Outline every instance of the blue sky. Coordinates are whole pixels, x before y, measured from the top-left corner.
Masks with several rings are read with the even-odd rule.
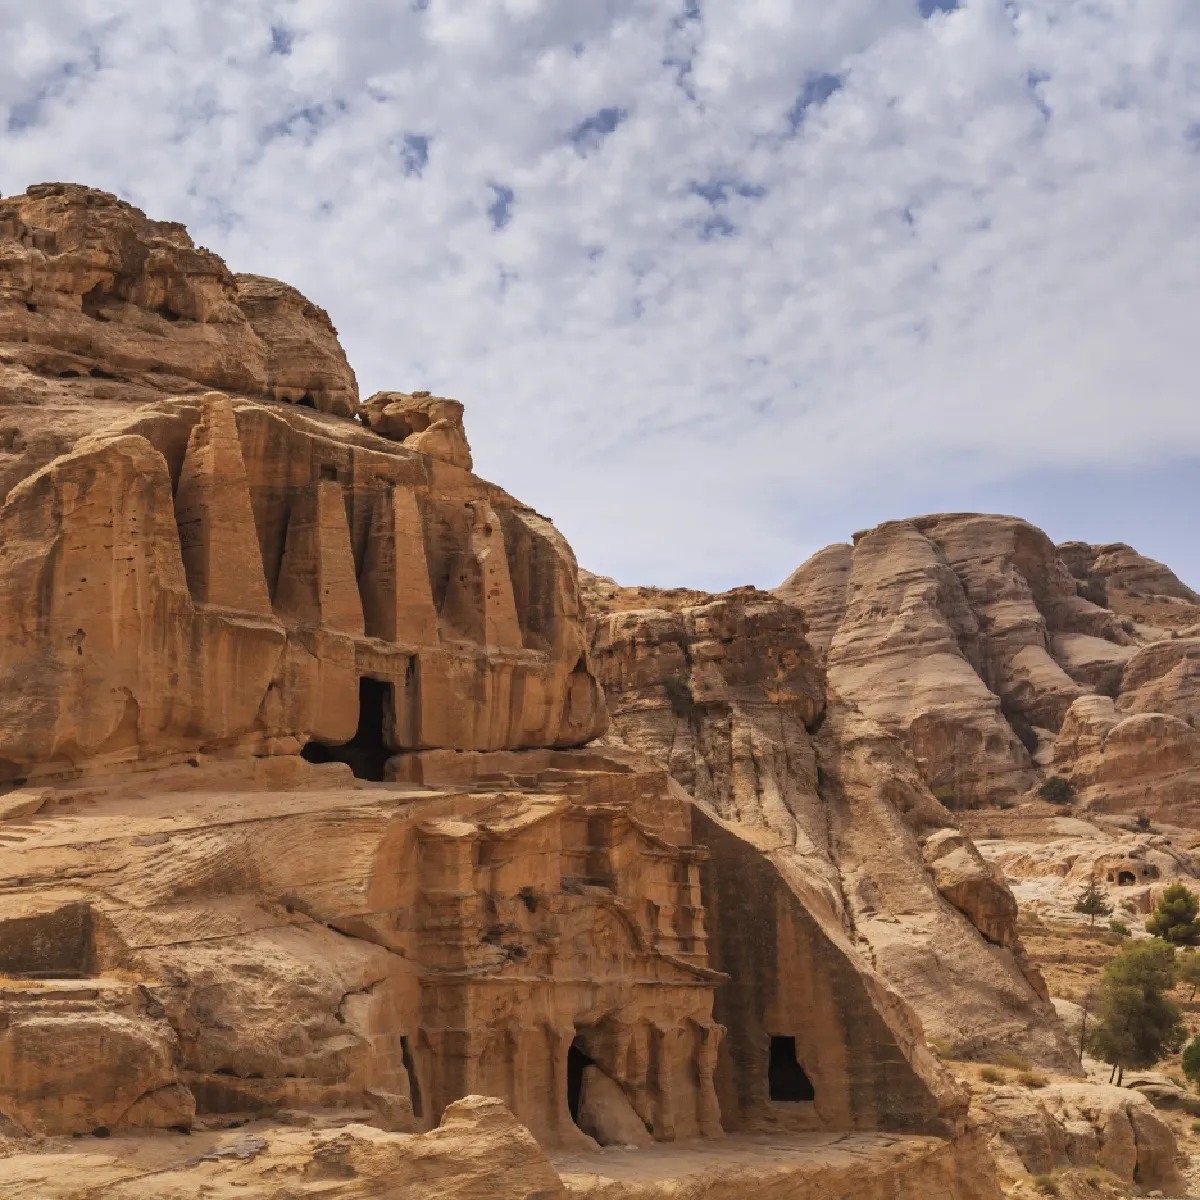
[[[662,0],[340,0],[178,0],[162,7],[124,0],[0,0],[0,193],[59,178],[110,188],[159,217],[180,220],[235,268],[284,277],[332,313],[364,390],[427,388],[463,399],[478,469],[557,520],[586,566],[630,583],[772,586],[815,549],[875,521],[941,509],[1009,510],[1041,524],[1057,539],[1128,540],[1199,586],[1200,412],[1196,399],[1200,258],[1200,7],[1191,0]]]

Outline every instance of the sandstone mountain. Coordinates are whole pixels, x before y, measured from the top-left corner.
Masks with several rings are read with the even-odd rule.
[[[50,183],[0,202],[0,1130],[0,1193],[46,1196],[578,1196],[743,1195],[769,1181],[779,1196],[996,1198],[998,1184],[967,1094],[927,1045],[921,1019],[968,1054],[1011,1043],[1072,1075],[1078,1067],[1016,936],[1013,897],[933,795],[900,725],[837,699],[795,606],[759,593],[684,598],[673,612],[585,617],[575,557],[552,523],[472,472],[461,404],[423,391],[381,393],[362,403],[329,317],[284,283],[234,274],[183,231],[89,188]],[[1157,1179],[1147,1148],[1122,1169]],[[1009,784],[1037,771],[1014,751]]]

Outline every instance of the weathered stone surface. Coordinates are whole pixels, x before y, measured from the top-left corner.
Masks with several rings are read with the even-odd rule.
[[[1100,1165],[1128,1183],[1135,1183],[1145,1191],[1159,1190],[1169,1195],[1179,1194],[1184,1184],[1176,1162],[1176,1139],[1145,1097],[1135,1091],[1095,1084],[1057,1083],[1034,1092],[1015,1087],[1002,1087],[983,1092],[982,1109],[992,1119],[1000,1164],[1009,1176],[1047,1174],[1062,1167]]]
[[[998,958],[925,873],[916,833],[947,814],[921,784],[896,807],[853,798],[846,739],[830,740],[831,793],[822,793],[816,738],[828,704],[797,609],[749,589],[663,614],[626,613],[611,631],[606,669],[627,680],[631,740],[687,736],[662,756],[689,779],[699,802],[654,762],[611,744],[579,750],[606,732],[608,710],[591,662],[574,556],[551,523],[473,474],[459,403],[423,393],[380,393],[363,409],[328,316],[282,283],[231,273],[185,234],[99,192],[48,184],[0,206],[0,790],[0,1118],[26,1136],[211,1126],[281,1113],[312,1131],[257,1134],[129,1175],[120,1156],[87,1155],[86,1185],[117,1197],[206,1195],[215,1180],[246,1195],[560,1196],[563,1187],[537,1145],[588,1150],[598,1141],[715,1142],[724,1129],[895,1134],[827,1178],[861,1178],[867,1196],[923,1181],[948,1200],[995,1196],[994,1180],[969,1131],[964,1094],[924,1043],[920,1019],[889,981],[906,975],[885,936],[854,934],[868,910],[843,896],[842,851],[859,867],[883,831],[904,844],[895,895],[955,929],[946,943],[1019,1013],[1035,1001],[1010,946]],[[974,921],[1007,936],[975,861],[947,866]],[[3,1167],[0,1177],[74,1194],[68,1154],[47,1175],[30,1162]],[[329,1114],[354,1114],[385,1129],[325,1134]]]
[[[167,1160],[149,1171],[135,1157],[123,1158],[120,1152],[79,1151],[67,1145],[39,1155],[27,1154],[0,1160],[0,1192],[49,1200],[78,1200],[101,1193],[112,1200],[193,1200],[222,1193],[257,1200],[281,1200],[303,1196],[335,1196],[340,1200],[365,1200],[386,1195],[401,1200],[474,1200],[485,1195],[499,1200],[560,1200],[567,1195],[556,1171],[532,1137],[498,1099],[472,1095],[448,1106],[439,1127],[419,1136],[390,1133],[359,1124],[313,1131],[268,1127],[191,1142],[189,1154],[160,1149],[157,1156]]]
[[[578,1123],[582,1131],[590,1136],[601,1146],[614,1145],[636,1147],[653,1145],[653,1138],[618,1084],[593,1063],[583,1069],[579,1102]]]
[[[671,597],[674,609],[628,608],[634,596],[590,585],[593,660],[613,714],[613,728],[627,743],[657,759],[708,811],[756,840],[809,911],[854,934],[871,964],[918,1012],[926,1031],[968,1056],[1011,1049],[1071,1070],[1071,1056],[1047,1002],[1040,977],[1026,962],[1015,933],[1015,906],[1004,882],[960,839],[962,862],[949,861],[941,868],[950,903],[924,860],[920,839],[954,836],[951,813],[931,794],[902,741],[837,697],[826,700],[819,667],[806,641],[803,622],[793,607],[749,588],[714,597]],[[737,924],[750,928],[766,918],[746,918]],[[649,594],[635,597],[645,606],[656,598]]]
[[[399,442],[412,449],[467,471],[472,470],[472,457],[463,422],[463,405],[456,400],[434,396],[425,390],[412,393],[382,392],[374,394],[364,404],[364,419],[373,431],[388,439]]]
[[[1166,565],[1142,555],[1124,543],[1092,545],[1082,542],[1068,542],[1057,546],[1058,554],[1090,597],[1122,616],[1149,627],[1160,627],[1166,630],[1179,630],[1200,620],[1200,595],[1184,584]]]

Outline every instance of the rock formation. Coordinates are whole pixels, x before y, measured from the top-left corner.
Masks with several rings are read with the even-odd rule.
[[[957,514],[891,522],[855,536],[854,545],[828,547],[800,567],[775,593],[800,609],[814,630],[812,645],[826,658],[829,689],[902,738],[935,795],[952,809],[1011,804],[1054,772],[1070,778],[1089,807],[1182,819],[1200,805],[1200,628],[1200,599],[1167,568],[1120,544],[1096,547],[1074,542],[1057,547],[1037,528],[1011,517]]]
[[[1016,904],[1001,877],[954,827],[954,816],[932,794],[902,740],[829,690],[798,610],[778,598],[747,588],[717,596],[667,594],[664,608],[650,589],[620,589],[608,581],[585,576],[585,598],[591,613],[593,663],[608,696],[615,735],[665,765],[703,808],[756,841],[812,912],[821,912],[917,1010],[926,1033],[967,1057],[1014,1051],[1069,1070],[1073,1061],[1035,971],[1029,966],[1016,935]]]
[[[0,202],[0,1111],[6,1134],[49,1138],[42,1152],[3,1160],[0,1186],[69,1188],[74,1161],[62,1135],[213,1127],[254,1119],[263,1130],[156,1168],[148,1186],[120,1155],[89,1155],[82,1169],[116,1196],[205,1194],[215,1173],[252,1196],[371,1193],[397,1173],[413,1195],[476,1196],[502,1170],[506,1197],[584,1193],[537,1146],[584,1154],[602,1141],[662,1145],[692,1138],[856,1136],[854,1153],[780,1167],[795,1195],[818,1195],[821,1171],[873,1195],[996,1196],[991,1169],[968,1122],[965,1095],[926,1046],[918,1018],[891,982],[909,969],[881,908],[912,904],[914,937],[942,922],[985,982],[1016,1006],[1009,1030],[1055,1054],[1053,1025],[1038,1032],[1002,885],[968,847],[936,843],[927,874],[917,839],[946,821],[913,772],[900,810],[862,772],[884,728],[838,734],[827,781],[841,813],[833,828],[818,804],[818,723],[849,729],[853,714],[832,713],[794,608],[757,594],[688,607],[643,639],[656,662],[630,661],[631,689],[650,688],[650,741],[681,734],[663,766],[600,738],[610,719],[591,659],[574,556],[550,522],[473,473],[460,404],[419,391],[379,393],[363,406],[327,315],[283,283],[233,274],[185,233],[98,191],[52,183]],[[869,842],[900,838],[902,867],[880,874]],[[619,668],[626,635],[614,627],[603,670]],[[331,1115],[379,1127],[320,1132]],[[311,1135],[279,1130],[283,1120],[316,1123]]]

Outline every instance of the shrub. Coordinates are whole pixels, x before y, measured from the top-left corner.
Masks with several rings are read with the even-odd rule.
[[[1197,1035],[1187,1044],[1182,1053],[1181,1064],[1185,1077],[1196,1086],[1200,1088],[1200,1035]]]
[[[1198,1120],[1193,1122],[1191,1126],[1191,1130],[1193,1133],[1200,1134],[1200,1120]]]
[[[1018,1074],[1017,1081],[1023,1086],[1033,1089],[1038,1089],[1048,1086],[1049,1080],[1045,1075],[1035,1072],[1029,1071]]]
[[[1131,930],[1129,926],[1119,919],[1115,918],[1109,921],[1109,930],[1123,939],[1131,936]]]
[[[1134,822],[1134,827],[1136,831],[1143,832],[1150,832],[1152,829],[1152,823],[1150,818],[1145,814],[1138,814]]]
[[[1200,922],[1196,919],[1200,911],[1200,899],[1181,882],[1167,887],[1157,903],[1155,911],[1146,923],[1146,929],[1153,936],[1176,945],[1194,945],[1200,942]]]
[[[1068,779],[1060,775],[1054,775],[1045,780],[1039,789],[1039,796],[1051,803],[1063,805],[1071,803],[1074,798],[1074,787]]]
[[[929,1047],[939,1059],[946,1060],[951,1060],[953,1057],[953,1048],[946,1040],[937,1038],[929,1038],[928,1043]]]
[[[1045,1195],[1054,1196],[1060,1196],[1060,1191],[1059,1186],[1051,1176],[1046,1174],[1040,1174],[1033,1177],[1032,1183],[1036,1190]]]
[[[1002,840],[1004,836],[1003,832],[1000,828],[991,827],[986,832],[986,837],[991,840]]]
[[[1006,1077],[1002,1071],[992,1066],[985,1066],[980,1073],[980,1077],[982,1081],[995,1084],[1002,1084],[1006,1082]]]
[[[1126,634],[1133,634],[1135,631],[1135,627],[1134,622],[1128,619],[1124,619],[1121,623],[1121,627]]]
[[[996,1061],[1002,1065],[1018,1071],[1029,1071],[1033,1068],[1031,1061],[1023,1055],[1010,1051],[1006,1051],[997,1055]]]

